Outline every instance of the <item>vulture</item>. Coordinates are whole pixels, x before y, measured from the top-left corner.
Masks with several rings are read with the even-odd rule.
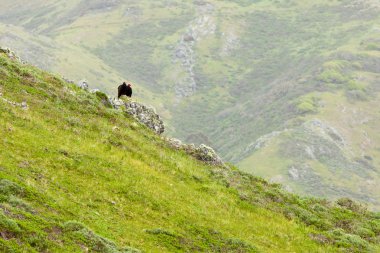
[[[124,82],[123,84],[118,87],[118,97],[119,99],[122,95],[126,95],[127,97],[131,97],[132,95],[132,91],[131,84],[128,84],[128,85]]]

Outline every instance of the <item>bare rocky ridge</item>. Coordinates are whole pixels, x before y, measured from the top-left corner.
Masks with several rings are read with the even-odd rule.
[[[214,34],[216,29],[216,25],[212,18],[212,16],[214,9],[213,5],[209,3],[201,1],[196,1],[195,4],[197,9],[198,17],[190,23],[186,32],[182,36],[178,44],[175,49],[174,58],[175,62],[179,61],[184,72],[185,76],[176,83],[175,90],[176,97],[179,99],[193,95],[196,91],[197,87],[197,83],[196,76],[194,72],[194,68],[196,63],[196,54],[194,48],[201,40],[211,34]]]

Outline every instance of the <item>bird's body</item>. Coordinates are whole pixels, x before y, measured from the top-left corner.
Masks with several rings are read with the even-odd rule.
[[[127,97],[131,97],[132,95],[132,89],[130,84],[127,85],[124,81],[124,83],[118,87],[118,97],[119,99],[122,95],[126,95]]]

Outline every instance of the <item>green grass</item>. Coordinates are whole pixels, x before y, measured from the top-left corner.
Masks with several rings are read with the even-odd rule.
[[[115,96],[117,85],[124,80],[134,83],[134,93],[138,99],[153,105],[165,120],[170,136],[199,143],[205,141],[219,152],[225,160],[239,165],[246,171],[269,178],[276,176],[300,193],[332,198],[346,196],[368,203],[370,207],[379,210],[380,202],[380,189],[377,183],[379,179],[380,153],[376,145],[379,141],[380,116],[375,109],[379,101],[379,40],[378,36],[379,10],[375,0],[357,1],[342,0],[336,1],[245,0],[225,1],[207,0],[214,8],[207,11],[200,1],[187,0],[155,1],[114,1],[110,2],[73,0],[65,1],[51,0],[48,5],[43,1],[12,0],[0,0],[0,42],[6,43],[30,62],[75,80],[86,78],[92,88],[100,88]],[[288,153],[286,158],[280,151],[281,136],[260,153],[251,152],[248,147],[262,136],[286,129],[297,132],[304,122],[315,118],[322,119],[325,123],[338,129],[344,138],[346,145],[339,154],[339,159],[329,156],[330,161],[301,161],[309,165],[315,181],[290,181],[288,174],[289,166],[300,166],[298,153]],[[194,76],[198,86],[192,97],[176,98],[176,85],[189,75],[175,56],[179,41],[190,29],[198,29],[198,33],[210,27],[194,28],[201,16],[208,16],[211,26],[215,25],[215,32],[202,36],[194,44],[191,57],[194,62]],[[302,145],[313,146],[315,139],[305,133],[294,142],[290,137],[285,141],[290,146]],[[319,142],[315,149],[324,148],[334,150],[334,145]],[[70,116],[67,121],[80,128],[81,122]],[[232,37],[235,43],[227,53],[223,51]],[[322,97],[314,97],[315,93],[324,93]],[[340,170],[340,174],[333,174],[336,167]],[[109,141],[118,144],[118,139],[114,138]],[[357,173],[352,169],[355,165],[359,168]]]
[[[270,185],[266,181],[240,172],[233,168],[211,167],[195,160],[184,153],[172,150],[165,141],[121,112],[108,108],[102,101],[104,96],[100,93],[92,94],[64,82],[59,78],[29,66],[19,64],[0,55],[0,93],[1,138],[0,147],[0,247],[3,252],[78,252],[89,250],[93,252],[134,252],[138,250],[149,252],[331,252],[370,252],[378,249],[377,241],[380,234],[379,217],[354,203],[345,201],[338,205],[321,200],[305,199],[282,192],[278,185]],[[6,101],[27,102],[27,111]],[[320,209],[311,208],[317,204],[321,205]]]

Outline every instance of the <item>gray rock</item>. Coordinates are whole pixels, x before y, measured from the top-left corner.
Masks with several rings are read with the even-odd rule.
[[[183,144],[182,141],[179,140],[175,138],[168,138],[167,141],[172,148],[173,146],[173,148],[178,150],[183,148]]]
[[[89,89],[89,87],[88,82],[84,79],[78,82],[78,86],[82,89],[88,91]]]
[[[158,134],[162,134],[165,130],[164,124],[162,120],[159,115],[155,112],[154,108],[149,108],[144,105],[134,101],[125,101],[118,99],[114,99],[113,104],[115,108],[120,108],[120,100],[124,108],[126,113],[132,116],[140,122]],[[117,104],[116,106],[114,105]]]
[[[26,102],[24,100],[21,104],[21,108],[25,110],[29,109],[28,108],[28,106]]]
[[[195,155],[199,160],[215,165],[223,165],[223,164],[222,160],[214,150],[214,149],[203,144],[201,144],[195,151]]]
[[[212,165],[221,166],[225,166],[225,165],[219,155],[210,147],[204,144],[202,144],[198,147],[197,147],[193,144],[183,144],[180,140],[173,138],[167,138],[166,140],[173,149],[186,151],[186,153],[194,157],[198,160],[205,162]]]
[[[62,77],[62,79],[66,82],[71,84],[75,84],[76,83],[72,80],[65,77]]]
[[[9,48],[5,47],[0,47],[0,53],[4,53],[11,59],[19,62],[23,64],[26,64],[26,62],[22,60],[19,56],[15,55],[17,54]]]
[[[290,177],[294,180],[298,180],[300,177],[300,173],[296,168],[292,166],[289,170],[288,172]]]

